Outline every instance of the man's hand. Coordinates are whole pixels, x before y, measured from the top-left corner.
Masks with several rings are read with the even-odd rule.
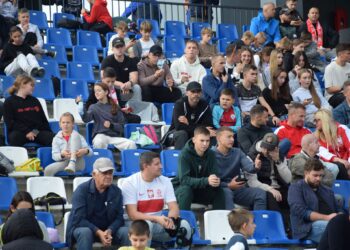
[[[273,151],[269,151],[269,155],[273,161],[279,161],[280,159],[279,153],[279,149],[277,146]]]
[[[179,116],[178,121],[187,125],[189,125],[188,119],[184,116]]]
[[[189,78],[188,75],[185,75],[181,77],[181,83],[189,82]]]
[[[235,190],[240,188],[244,186],[245,186],[245,181],[237,181],[238,176],[234,177],[230,182],[229,184],[228,182],[228,186],[231,190]]]
[[[81,9],[81,14],[83,15],[86,11],[86,9],[84,8]]]
[[[106,128],[110,128],[111,125],[110,121],[104,121],[104,127]]]
[[[219,178],[214,174],[213,174],[209,176],[208,179],[209,185],[213,187],[218,187],[220,184],[220,178]]]
[[[260,158],[260,154],[258,154],[255,159],[254,164],[255,164],[255,168],[258,170],[261,168],[262,162]]]
[[[350,169],[350,163],[346,160],[336,157],[334,160],[336,162],[338,162],[344,165],[346,169]]]
[[[96,234],[99,238],[104,247],[112,246],[111,245],[112,241],[112,237],[111,235],[110,230],[103,231],[99,229],[100,230],[97,230]]]
[[[174,224],[172,219],[163,215],[161,216],[157,216],[156,222],[161,225],[165,228],[168,229],[172,229],[174,228]]]
[[[156,78],[158,78],[162,76],[163,76],[164,72],[164,69],[160,69],[158,70],[154,73],[154,74]]]
[[[235,68],[235,72],[239,74],[242,72],[244,64],[243,66],[243,63],[238,63]]]
[[[229,75],[228,77],[228,74],[223,75],[223,73],[221,77],[221,78],[224,83],[227,83]]]
[[[326,220],[328,221],[335,217],[336,215],[337,217],[337,213],[332,213],[326,216]]]
[[[303,22],[303,21],[299,19],[299,20],[292,21],[291,20],[290,25],[295,26],[300,26]]]
[[[268,191],[273,195],[273,196],[276,200],[278,202],[282,201],[282,197],[281,193],[277,190],[273,188]]]
[[[34,132],[30,131],[32,132],[30,132],[26,134],[26,138],[31,141],[34,141],[36,136]]]
[[[210,137],[215,137],[216,135],[216,130],[215,130],[211,127],[205,127],[209,130],[210,134]]]
[[[280,120],[277,116],[273,116],[272,118],[272,122],[275,126],[279,126],[280,122]]]

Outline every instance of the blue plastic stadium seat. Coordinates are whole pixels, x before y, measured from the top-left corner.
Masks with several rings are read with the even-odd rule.
[[[218,24],[217,27],[217,35],[218,39],[226,38],[227,39],[231,41],[239,39],[239,37],[236,26],[235,24]]]
[[[90,46],[92,46],[98,49],[102,49],[102,46],[100,34],[97,32],[92,31],[88,31],[78,30],[77,33],[77,45]]]
[[[338,194],[342,196],[344,200],[344,209],[348,210],[349,209],[350,193],[350,181],[346,180],[336,180],[333,184],[333,190],[335,194]]]
[[[0,193],[0,210],[6,210],[6,212],[9,208],[13,197],[17,192],[17,186],[16,181],[14,178],[8,177],[1,177],[0,180],[0,190],[2,190]]]
[[[39,65],[45,69],[45,74],[43,78],[51,79],[52,76],[59,78],[61,77],[60,75],[59,66],[57,62],[53,60],[46,60],[42,59],[40,60],[39,61]]]
[[[7,90],[8,90],[8,88],[12,86],[15,79],[12,76],[0,75],[0,79],[2,86],[2,95],[0,95],[5,97],[5,98],[9,96],[9,94]]]
[[[28,148],[38,148],[42,146],[43,145],[41,145],[37,143],[34,143],[31,142],[24,144],[23,147]],[[8,135],[6,123],[4,123],[4,133],[5,145],[9,146],[8,139]]]
[[[74,46],[73,49],[73,61],[76,62],[86,62],[92,64],[90,65],[99,66],[100,64],[96,47],[90,46],[85,46],[79,45],[81,46]]]
[[[58,28],[58,23],[61,19],[76,20],[76,18],[73,14],[65,13],[59,13],[57,12],[53,14],[53,26],[54,28]]]
[[[201,39],[201,32],[203,28],[211,28],[210,24],[205,22],[192,22],[191,25],[191,30],[192,32],[191,37],[194,39],[199,39],[197,38]]]
[[[66,79],[62,79],[61,82],[61,94],[62,98],[71,98],[75,99],[77,96],[81,95],[83,102],[86,102],[89,96],[89,94],[88,85],[86,81],[82,80]]]
[[[224,39],[219,39],[218,42],[218,51],[221,53],[226,53],[226,51],[225,51],[227,46],[229,45],[231,41],[229,39],[223,38]]]
[[[143,152],[147,152],[149,150],[139,149],[126,149],[121,152],[122,172],[124,176],[129,176],[135,173],[140,171],[140,157]]]
[[[72,43],[71,36],[69,30],[62,28],[49,28],[47,31],[47,43],[51,45],[51,44],[56,45],[61,45],[65,47],[66,48],[70,48],[72,47]]]
[[[30,19],[30,23],[32,23],[38,26],[38,28],[42,30],[45,29],[49,28],[47,20],[48,20],[45,12],[39,11],[31,10],[29,11]]]
[[[173,112],[174,107],[174,103],[163,103],[162,106],[162,119],[165,123],[167,125],[171,125]]]
[[[43,59],[47,59],[56,61],[59,64],[65,64],[68,62],[67,57],[66,50],[64,45],[54,44],[44,44],[43,48],[48,50],[51,51],[56,51],[56,57],[54,58],[49,57],[45,55],[43,55]]]
[[[242,25],[242,33],[243,33],[250,30],[250,25]]]
[[[67,65],[67,78],[76,79],[85,80],[89,82],[93,82],[95,81],[93,72],[92,65],[89,63],[72,62],[68,62]]]
[[[32,95],[38,98],[42,98],[49,101],[53,101],[55,98],[54,90],[53,86],[52,81],[51,79],[42,78],[38,79],[35,79],[35,87]]]
[[[168,177],[173,177],[177,175],[178,166],[178,162],[179,156],[181,152],[180,150],[163,150],[160,155],[162,164],[163,166],[163,175],[167,176]]]
[[[86,176],[90,176],[92,175],[93,167],[94,162],[98,159],[102,157],[109,158],[113,163],[115,166],[114,161],[114,159],[112,151],[108,149],[93,149],[93,155],[91,156],[86,156],[84,157],[85,161],[85,166],[84,175]],[[114,174],[115,176],[119,176],[123,175],[123,173],[119,171],[115,171]]]
[[[164,49],[167,58],[171,57],[175,57],[174,56],[170,56],[166,53],[176,53],[176,55],[181,55],[181,57],[184,52],[185,46],[185,42],[184,38],[180,37],[165,37],[164,40]]]
[[[185,24],[184,22],[180,21],[166,21],[165,24],[165,36],[173,36],[177,37],[188,38],[186,31]]]

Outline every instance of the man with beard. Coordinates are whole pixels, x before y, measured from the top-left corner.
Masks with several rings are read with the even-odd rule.
[[[318,243],[329,221],[337,215],[338,210],[333,191],[322,184],[321,183],[324,172],[324,166],[318,159],[308,159],[305,165],[304,172],[304,179],[292,184],[289,188],[288,197],[288,201],[290,208],[292,232],[293,232],[293,237],[299,239],[309,239]]]

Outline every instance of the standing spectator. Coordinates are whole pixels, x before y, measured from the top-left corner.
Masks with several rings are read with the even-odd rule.
[[[345,98],[345,100],[333,110],[333,116],[335,121],[345,125],[350,129],[350,80],[349,80],[345,82],[343,86],[343,94]]]
[[[10,75],[15,77],[20,74],[25,73],[34,77],[43,77],[45,73],[44,68],[40,67],[37,60],[34,55],[33,51],[29,45],[23,42],[23,34],[20,28],[15,26],[10,29],[10,42],[5,47],[2,53],[0,58],[1,64],[1,70],[5,72],[6,75]]]
[[[107,7],[107,0],[87,0],[92,6],[91,11],[89,12],[84,8],[81,9],[81,16],[82,14],[85,22],[84,24],[83,22],[83,29],[97,32],[101,34],[105,35],[109,32],[112,32],[113,28],[112,18],[109,13]]]
[[[32,96],[35,85],[34,79],[28,76],[22,75],[17,77],[13,85],[8,90],[11,96],[6,99],[4,105],[4,120],[7,127],[8,141],[11,146],[22,146],[26,143],[37,143],[43,146],[51,146],[54,134],[51,130],[48,122],[39,100]]]
[[[207,0],[203,2],[204,1],[198,0],[184,0],[185,5],[185,9],[190,11],[191,22],[206,22],[211,24],[212,23],[213,15],[213,7],[218,5],[219,4],[219,0]],[[193,6],[190,5],[193,4]]]
[[[181,150],[185,145],[188,140],[193,137],[194,131],[198,126],[204,126],[211,131],[211,137],[215,137],[215,130],[213,129],[212,116],[211,110],[207,102],[201,98],[202,92],[201,85],[197,82],[190,82],[187,86],[186,92],[186,96],[177,101],[175,104],[172,117],[172,123],[167,134],[170,138],[172,135],[174,143],[175,149]]]
[[[162,19],[162,14],[160,9],[157,0],[147,0],[142,2],[138,1],[132,1],[122,14],[121,17],[127,18],[131,15],[132,15],[132,19],[135,23],[139,18],[142,19],[152,19],[157,20],[159,24],[160,23]]]
[[[124,117],[121,111],[119,106],[113,101],[109,95],[109,88],[107,84],[101,83],[96,83],[94,86],[94,90],[96,98],[98,102],[90,106],[84,118],[85,123],[94,120],[94,125],[92,133],[93,143],[94,148],[107,148],[108,144],[112,144],[120,150],[127,149],[136,149],[136,144],[132,141],[128,139],[123,137],[122,133],[125,122]]]
[[[171,240],[174,233],[175,235],[180,226],[184,228],[187,232],[185,236],[189,241],[192,236],[191,233],[191,227],[187,221],[179,219],[179,207],[177,203],[173,187],[170,179],[162,175],[162,167],[159,154],[154,152],[144,152],[140,158],[140,171],[132,175],[125,179],[122,185],[123,202],[125,206],[128,216],[132,221],[139,220],[146,220],[150,228],[151,233],[150,234],[152,240],[163,243]],[[167,216],[162,215],[164,205],[167,205],[169,211]]]
[[[320,161],[316,159],[308,159],[304,168],[304,179],[292,184],[289,188],[288,195],[288,202],[290,206],[291,222],[293,237],[297,239],[309,239],[317,243],[320,241],[321,236],[325,229],[329,220],[336,216],[338,211],[333,191],[321,183],[322,177],[324,174],[324,167]]]
[[[254,17],[251,21],[250,27],[250,31],[255,35],[259,32],[264,32],[266,36],[266,40],[265,45],[270,44],[272,44],[280,41],[281,37],[279,27],[279,21],[274,18],[275,14],[275,4],[271,2],[263,4],[263,8],[262,13],[259,13],[257,17]]]
[[[223,89],[231,89],[233,93],[233,96],[236,101],[235,105],[238,105],[238,100],[237,91],[236,87],[234,87],[231,79],[225,70],[225,57],[221,55],[217,55],[212,58],[212,69],[211,74],[206,75],[203,79],[203,88],[204,98],[210,105],[218,103],[220,94]]]
[[[286,121],[282,121],[280,127],[276,129],[274,133],[278,136],[280,141],[286,138],[290,141],[291,145],[286,158],[290,158],[301,151],[301,141],[304,135],[312,133],[311,131],[304,127],[305,115],[305,106],[300,103],[292,103],[288,106],[288,118]]]
[[[144,58],[148,55],[151,47],[156,44],[156,43],[151,36],[152,28],[151,22],[145,21],[141,23],[140,28],[141,38],[138,40],[136,42],[133,47],[134,58],[135,57],[139,59]]]
[[[63,170],[70,173],[74,173],[78,170],[82,171],[85,167],[85,162],[83,158],[84,155],[89,155],[90,157],[93,153],[92,149],[89,147],[84,137],[74,130],[74,117],[71,113],[67,112],[62,114],[59,121],[61,130],[56,134],[53,140],[52,147],[52,157],[56,162],[52,163],[44,168],[44,176],[54,176],[58,172]]]
[[[204,127],[199,127],[195,129],[193,138],[187,142],[185,146],[182,150],[179,159],[179,163],[177,175],[172,181],[175,189],[175,194],[181,210],[191,210],[191,203],[212,204],[214,209],[225,209],[225,197],[223,189],[220,186],[220,179],[214,152],[209,149],[210,141],[210,132]]]
[[[211,59],[218,54],[217,47],[215,44],[211,44],[211,40],[213,35],[212,29],[206,27],[201,30],[201,40],[199,44],[199,58],[201,62],[202,65],[206,68],[210,68],[211,66]]]
[[[326,90],[325,92],[325,96],[328,100],[332,107],[335,108],[342,102],[343,102],[345,98],[343,94],[343,86],[344,82],[350,79],[350,44],[338,44],[336,48],[336,52],[337,56],[336,60],[327,65],[324,76],[325,86]]]
[[[186,41],[186,45],[184,53],[186,53],[182,57],[174,61],[171,66],[170,69],[175,82],[182,91],[184,93],[189,82],[196,81],[202,84],[202,78],[206,75],[206,71],[204,67],[200,63],[198,56],[199,51],[199,47],[197,42],[193,40]]]
[[[92,179],[79,185],[73,194],[72,203],[72,209],[68,221],[67,227],[66,242],[71,248],[76,242],[77,250],[93,250],[92,246],[94,242],[101,242],[104,247],[108,247],[116,245],[126,246],[130,244],[127,233],[127,227],[124,227],[123,211],[123,199],[121,190],[117,186],[112,183],[114,168],[113,163],[110,159],[102,157],[96,160],[93,165]]]
[[[214,150],[216,157],[219,172],[219,176],[221,180],[220,185],[223,189],[225,194],[225,209],[230,210],[234,208],[234,203],[251,208],[255,210],[266,210],[266,192],[257,188],[251,188],[246,185],[246,181],[243,172],[254,172],[259,170],[261,166],[261,162],[258,156],[254,163],[239,149],[233,147],[234,139],[234,133],[229,127],[221,127],[217,132],[217,137],[218,145]]]
[[[174,80],[171,73],[168,65],[163,58],[163,53],[162,48],[158,45],[153,45],[150,49],[145,59],[140,62],[137,66],[138,68],[138,81],[141,87],[142,91],[142,100],[148,102],[160,102],[158,103],[176,102],[182,95],[181,90],[174,85]]]

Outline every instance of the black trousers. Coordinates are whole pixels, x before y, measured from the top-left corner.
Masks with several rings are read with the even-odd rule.
[[[276,189],[281,193],[282,197],[282,201],[277,201],[270,192],[266,192],[267,194],[267,209],[280,212],[282,215],[283,220],[286,230],[289,231],[290,229],[290,211],[288,201],[288,188],[278,188],[280,189]]]
[[[108,32],[112,32],[112,29],[106,24],[102,22],[98,22],[100,23],[83,23],[82,28],[85,30],[94,31],[104,35],[108,33]]]
[[[341,180],[349,180],[349,176],[347,170],[343,164],[342,163],[334,162],[332,162],[338,166],[339,172],[336,179]]]
[[[37,136],[36,136],[34,141],[30,141],[26,138],[26,134],[20,131],[11,131],[8,136],[8,141],[11,146],[22,146],[26,143],[30,143],[32,142],[37,143],[43,146],[52,146],[52,141],[55,135],[52,131],[40,131]]]
[[[173,87],[170,91],[170,88],[161,86],[142,86],[142,100],[148,102],[157,102],[161,103],[174,102],[181,98],[182,94],[180,89]]]
[[[344,93],[337,93],[333,95],[332,96],[331,98],[330,96],[329,103],[333,108],[335,108],[345,100],[345,98],[343,94]]]

